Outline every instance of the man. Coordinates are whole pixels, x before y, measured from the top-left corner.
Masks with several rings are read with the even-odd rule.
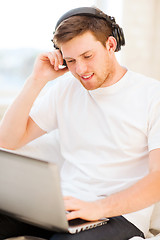
[[[97,15],[102,15],[105,19],[92,15],[75,15],[66,18],[57,25],[53,41],[58,50],[40,55],[36,60],[33,72],[27,80],[22,90],[8,110],[1,123],[0,130],[0,146],[11,149],[15,149],[52,130],[58,128],[59,130],[62,154],[65,160],[61,174],[64,199],[68,220],[79,218],[90,220],[95,220],[105,217],[111,218],[106,225],[72,235],[59,233],[51,233],[19,222],[12,219],[6,220],[5,216],[0,217],[4,219],[0,225],[8,229],[4,234],[5,238],[18,235],[31,235],[55,239],[108,239],[121,240],[128,239],[134,236],[142,236],[147,233],[149,221],[153,204],[160,200],[160,94],[160,82],[132,72],[121,66],[117,61],[115,55],[118,43],[117,35],[113,33],[118,27],[111,17],[111,23],[107,16],[95,9]],[[46,83],[63,75],[41,100],[38,105],[32,106],[39,93]],[[63,57],[66,62],[67,68],[59,68],[63,63]],[[69,70],[73,76],[65,75]]]

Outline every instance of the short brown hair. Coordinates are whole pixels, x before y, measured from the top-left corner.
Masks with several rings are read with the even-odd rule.
[[[60,48],[60,45],[72,39],[77,36],[81,35],[86,32],[89,31],[93,34],[98,41],[100,41],[104,47],[106,42],[108,38],[108,37],[112,35],[112,31],[111,24],[106,21],[105,19],[101,19],[96,17],[84,16],[72,16],[60,23],[60,24],[57,28],[54,35],[53,40],[54,43],[57,48]]]

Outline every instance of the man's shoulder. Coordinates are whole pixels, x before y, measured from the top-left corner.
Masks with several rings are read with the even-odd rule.
[[[144,75],[146,74],[139,73],[129,70],[128,71],[128,77],[135,85],[136,83],[138,87],[139,86],[141,85],[143,87],[144,85],[144,89],[148,89],[147,88],[151,90],[152,89],[156,88],[160,89],[160,80]]]

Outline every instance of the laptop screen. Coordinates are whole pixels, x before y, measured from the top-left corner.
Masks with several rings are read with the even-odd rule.
[[[0,150],[0,194],[1,198],[0,203],[0,210],[23,221],[25,221],[51,230],[55,230],[68,231],[68,223],[66,218],[63,199],[61,191],[60,182],[59,171],[57,165],[53,163],[32,158],[20,155],[4,150]]]

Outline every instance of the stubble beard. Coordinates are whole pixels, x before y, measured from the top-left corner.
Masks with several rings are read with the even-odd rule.
[[[93,76],[95,77],[93,78],[97,77],[96,78],[93,83],[92,81],[88,82],[90,81],[86,82],[88,81],[85,82],[79,78],[80,83],[81,83],[86,90],[94,90],[100,88],[106,87],[107,85],[108,80],[110,75],[110,73],[106,74],[103,75],[106,76],[102,78],[102,77]]]

